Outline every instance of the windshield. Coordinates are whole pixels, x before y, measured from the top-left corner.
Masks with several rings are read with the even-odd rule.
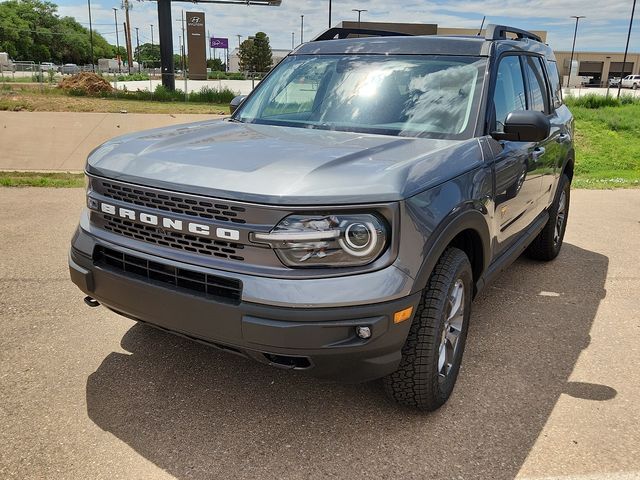
[[[326,55],[316,56],[300,55],[287,57],[258,87],[256,91],[242,104],[233,117],[237,121],[262,124],[407,136],[424,136],[436,138],[468,138],[473,136],[486,63],[485,58],[405,55],[361,55],[347,56]]]

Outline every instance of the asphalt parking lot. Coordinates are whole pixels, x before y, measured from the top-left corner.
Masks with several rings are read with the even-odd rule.
[[[342,478],[445,479],[640,478],[640,273],[640,190],[612,191],[574,191],[565,246],[557,261],[545,264],[520,259],[476,300],[461,376],[450,402],[433,415],[397,408],[386,400],[379,384],[343,385],[325,383],[225,354],[121,318],[103,308],[91,309],[82,304],[82,295],[69,280],[66,259],[68,244],[83,203],[83,190],[0,189],[0,478],[277,479]]]

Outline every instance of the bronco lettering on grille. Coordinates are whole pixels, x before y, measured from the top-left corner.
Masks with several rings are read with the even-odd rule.
[[[215,235],[212,235],[211,226],[157,215],[140,212],[127,208],[117,207],[113,205],[102,202],[100,205],[100,211],[109,215],[115,216],[149,225],[156,226],[163,229],[167,229],[177,231],[183,233],[187,232],[193,234],[201,236],[214,236],[221,239],[238,241],[240,237],[239,231],[230,229],[218,228],[215,231]]]

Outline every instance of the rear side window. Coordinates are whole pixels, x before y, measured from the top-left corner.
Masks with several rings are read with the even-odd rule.
[[[556,62],[551,61],[547,62],[549,78],[552,94],[552,100],[554,108],[559,108],[562,104],[562,91],[559,74]]]
[[[526,110],[526,96],[523,75],[519,57],[514,55],[502,57],[498,69],[494,94],[494,103],[496,119],[495,131],[504,132],[504,123],[508,114],[514,111],[522,110]]]
[[[539,111],[545,113],[549,113],[549,104],[548,93],[544,74],[540,60],[538,57],[528,56],[524,56],[525,69],[527,73],[531,105],[530,103],[529,110]]]

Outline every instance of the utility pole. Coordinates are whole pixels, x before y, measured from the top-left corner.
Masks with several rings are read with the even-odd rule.
[[[570,62],[569,68],[569,72],[567,82],[567,88],[569,88],[570,84],[571,72],[573,63],[575,47],[578,25],[579,21],[581,18],[585,18],[585,16],[572,16],[569,18],[575,18],[576,20],[575,28],[574,33],[573,43]]]
[[[139,38],[139,28],[137,27],[135,27],[136,33],[137,56],[138,68],[138,73],[142,72],[141,71],[140,51]]]
[[[633,3],[628,32],[627,40],[625,50],[622,69],[620,81],[618,89],[617,98],[619,99],[621,92],[622,84],[622,80],[624,76],[626,65],[628,50],[629,44],[632,28],[635,10],[636,4],[636,0],[633,0]]]
[[[127,44],[128,66],[128,70],[131,74],[131,65],[133,62],[132,48],[131,33],[129,11],[130,9],[129,0],[123,0],[123,8],[125,9],[126,23],[126,36]]]
[[[92,19],[91,10],[91,1],[87,0],[88,2],[89,25],[90,29],[90,51],[91,59],[92,71],[95,72],[95,62],[94,58],[93,41]]]
[[[329,0],[329,19],[328,17],[329,23],[329,28],[333,27],[332,26],[332,0]]]
[[[300,34],[301,43],[300,41],[301,44],[304,43],[304,15],[301,15],[301,36]]]
[[[121,61],[120,52],[118,27],[117,14],[117,8],[112,8],[114,12],[114,16],[116,33],[117,56],[118,62],[118,72],[121,73]]]
[[[292,39],[292,51],[295,47],[295,32],[293,32],[291,33]]]
[[[127,23],[125,21],[123,24],[123,28],[125,35],[125,43],[127,51],[127,60],[128,58],[127,66],[128,74],[131,74],[131,63],[132,65],[131,51],[129,47],[130,43],[130,40],[128,34],[130,33],[127,27]]]

